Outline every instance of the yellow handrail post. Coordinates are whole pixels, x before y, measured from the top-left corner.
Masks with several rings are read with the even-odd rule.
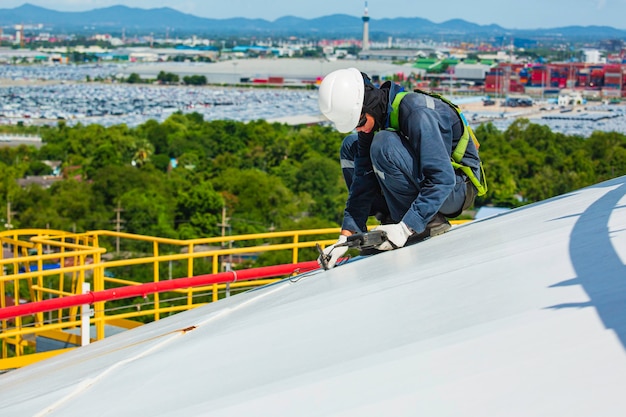
[[[24,348],[22,343],[23,337],[21,334],[14,338],[14,342],[15,355],[18,356],[22,356],[24,353]],[[22,318],[18,316],[15,320],[15,328],[21,330],[22,328]]]
[[[59,268],[61,271],[65,264],[65,246],[62,245],[59,252]],[[58,290],[61,291],[59,292],[64,291],[65,281],[65,274],[61,272],[60,274],[59,272],[59,286]],[[58,317],[61,318],[62,316],[62,309],[59,309],[57,312]],[[62,242],[60,243],[65,243],[65,236],[62,236],[60,241]]]
[[[63,287],[64,280],[63,279],[63,273],[59,273],[58,278],[59,276],[59,281],[57,290],[59,293],[63,292],[64,288]],[[56,313],[59,320],[61,319],[62,315],[62,309],[58,309]],[[61,262],[63,261],[59,260],[59,269],[62,268],[63,263]]]
[[[189,277],[193,276],[193,260],[194,246],[191,242],[188,246],[188,252],[187,265],[188,269],[187,273],[187,277]]]
[[[0,307],[3,308],[7,306],[7,302],[6,298],[7,290],[3,279],[0,283]],[[2,348],[1,357],[4,358],[8,357],[8,343],[2,338]],[[1,320],[1,329],[3,333],[7,330],[8,326],[7,320]],[[0,272],[0,276],[4,275],[4,271],[3,268]]]
[[[18,305],[21,297],[20,292],[20,285],[19,280],[20,279],[16,278],[13,280],[14,284],[14,305]],[[21,330],[22,326],[22,317],[15,317],[15,328]],[[15,356],[21,356],[23,352],[20,343],[15,346]],[[13,265],[14,271],[18,271],[19,266],[16,261]],[[30,283],[30,280],[27,282]]]
[[[61,272],[60,274],[59,272],[59,282],[58,291],[60,292],[64,291],[65,281],[65,274]],[[61,254],[60,252],[59,263],[59,268],[61,271],[65,263],[65,259],[62,252]],[[62,309],[59,309],[57,312],[58,318],[62,317]]]
[[[38,288],[36,292],[37,296],[36,301],[43,301],[43,290],[44,286],[43,275],[43,261],[41,257],[43,253],[43,245],[37,242],[36,247],[37,254],[39,257],[37,261],[37,280]],[[37,320],[36,325],[40,326],[44,324],[44,318],[43,313],[36,313]],[[26,272],[30,272],[30,268],[28,268]]]
[[[293,242],[294,244],[292,258],[292,263],[295,264],[298,262],[298,248],[297,243],[299,243],[299,234],[295,232]]]
[[[73,271],[71,274],[71,292],[75,294],[79,294],[81,290],[82,283],[80,283],[79,271]],[[74,320],[78,310],[76,309],[69,309],[69,316],[68,320]],[[75,255],[71,258],[72,260],[72,265],[79,265],[79,257]]]
[[[79,273],[77,284],[76,288],[73,291],[74,294],[82,294],[84,286],[85,281],[85,270],[81,269]],[[73,321],[78,319],[80,322],[80,307],[76,306],[70,309],[71,313],[68,316],[68,322],[69,320]],[[86,264],[86,260],[85,255],[80,255],[80,259],[78,265],[82,266]]]
[[[94,265],[96,265],[93,270],[92,280],[94,283],[94,288],[96,281],[104,283],[104,271],[105,267],[101,260],[101,252],[97,252],[93,254],[94,260]],[[97,331],[96,339],[101,340],[98,332],[99,332],[98,326],[96,321],[96,333]],[[102,325],[103,330],[102,331],[102,337],[104,338],[105,334],[104,333],[104,325],[106,322]],[[91,329],[91,324],[92,320],[90,319],[89,321]],[[87,332],[91,333],[90,328]],[[104,317],[106,313],[104,311],[103,316]],[[95,311],[95,305],[94,308]]]
[[[105,319],[106,321],[105,302],[95,302],[94,305],[94,318],[96,329],[96,340],[101,340],[105,338]],[[93,274],[93,291],[95,292],[104,290],[104,274]]]
[[[159,263],[158,259],[159,253],[158,242],[154,240],[153,245],[153,256],[155,257],[155,261],[153,263],[153,282],[159,282]],[[155,321],[160,319],[159,293],[153,293],[154,301],[154,311],[155,309],[154,319]]]
[[[213,255],[212,260],[212,273],[216,275],[219,271],[219,256],[217,255]],[[214,302],[218,300],[218,288],[217,284],[213,284],[212,287],[212,301]]]
[[[215,253],[212,257],[212,274],[216,274],[221,271],[219,271],[219,255],[215,255]]]

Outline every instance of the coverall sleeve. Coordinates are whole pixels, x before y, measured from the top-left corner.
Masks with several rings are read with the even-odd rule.
[[[358,137],[358,154],[355,160],[355,167],[354,178],[350,188],[342,225],[342,229],[354,232],[367,232],[367,222],[373,201],[379,191],[379,186],[372,165],[370,154],[370,149],[374,134],[373,133],[367,134],[359,132]]]
[[[451,122],[433,109],[425,107],[403,106],[404,100],[401,109],[401,114],[400,126],[415,153],[415,157],[418,159],[417,182],[420,188],[419,193],[404,216],[402,221],[418,234],[424,231],[428,222],[439,210],[455,186],[456,179],[450,156],[451,152],[452,132]]]

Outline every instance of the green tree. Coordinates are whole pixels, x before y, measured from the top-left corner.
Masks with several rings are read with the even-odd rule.
[[[123,218],[125,221],[125,231],[131,233],[172,238],[176,238],[177,234],[174,227],[174,206],[168,197],[162,193],[152,188],[143,188],[127,191],[120,199],[120,204],[123,210]]]
[[[90,183],[70,179],[56,182],[47,191],[36,185],[22,189],[16,194],[15,203],[15,210],[19,212],[20,226],[28,228],[44,228],[49,227],[53,229],[85,231],[99,229],[107,225],[109,215],[92,192]]]
[[[51,195],[48,191],[37,185],[31,185],[25,188],[17,189],[14,193],[11,199],[12,203],[12,210],[18,212],[18,215],[13,219],[12,223],[15,228],[45,228],[48,226],[55,229],[61,229],[61,222],[57,222],[58,218],[55,210],[52,206]]]
[[[138,73],[131,73],[127,79],[126,78],[126,82],[131,84],[142,83],[142,80]]]
[[[184,84],[189,85],[205,85],[207,84],[207,80],[206,76],[202,75],[194,75],[192,76],[187,76],[183,77],[183,80]]]
[[[111,165],[103,167],[96,171],[92,180],[93,190],[110,209],[113,209],[122,196],[128,193],[132,194],[133,190],[157,189],[161,189],[165,178],[165,173],[155,170],[147,170],[134,168],[129,164],[127,165]]]
[[[35,176],[48,175],[52,174],[53,170],[50,166],[39,160],[34,160],[29,163],[28,168],[26,174],[27,175]]]
[[[292,217],[297,216],[302,208],[297,199],[291,191],[285,187],[279,179],[257,169],[240,170],[232,168],[224,171],[213,181],[215,188],[218,192],[225,192],[236,197],[235,201],[226,201],[231,210],[231,223],[233,227],[233,234],[250,233],[256,233],[266,231],[272,226],[280,228],[283,222]]]
[[[2,174],[0,177],[0,193],[1,201],[12,201],[14,197],[20,189],[16,179],[23,178],[26,171],[24,169],[14,165],[13,166],[4,164],[5,163],[0,162],[0,171]]]
[[[132,158],[132,163],[137,166],[142,166],[149,161],[151,156],[154,152],[154,147],[147,139],[139,138],[134,139],[134,147],[135,151]]]
[[[168,138],[168,129],[165,124],[161,124],[152,118],[138,127],[136,131],[138,135],[147,140],[153,145],[155,154],[163,154],[168,156],[169,147]]]
[[[318,156],[313,156],[302,163],[300,170],[296,173],[296,191],[302,193],[308,193],[314,202],[309,215],[326,219],[331,219],[339,223],[343,214],[343,210],[347,196],[346,187],[342,175],[341,168],[337,162],[326,157]],[[337,196],[342,196],[344,201],[338,204]]]
[[[595,162],[595,169],[598,181],[601,181],[623,175],[626,171],[626,136],[622,134],[614,132],[601,132],[597,131],[592,134],[585,143],[585,148]]]
[[[176,201],[176,223],[179,230],[180,238],[187,239],[214,236],[219,234],[219,225],[221,213],[224,202],[222,198],[213,188],[212,184],[206,180],[202,182],[190,184],[189,189],[179,190]]]
[[[157,81],[161,83],[162,84],[171,84],[178,83],[180,79],[178,75],[173,73],[167,73],[163,71],[160,71],[157,76]]]

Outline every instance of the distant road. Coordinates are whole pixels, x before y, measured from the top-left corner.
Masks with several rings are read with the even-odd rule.
[[[42,146],[42,140],[40,136],[32,135],[16,135],[12,134],[0,133],[0,146],[7,146],[16,147],[22,145],[34,146],[38,148]]]

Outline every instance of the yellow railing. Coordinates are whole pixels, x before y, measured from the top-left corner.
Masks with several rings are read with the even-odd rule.
[[[0,308],[58,297],[80,294],[84,283],[89,283],[93,292],[117,287],[220,272],[221,265],[230,260],[272,251],[282,252],[286,262],[298,263],[301,249],[315,247],[316,243],[324,245],[334,242],[339,228],[290,231],[184,240],[171,239],[100,230],[84,233],[74,233],[45,229],[29,229],[0,232],[0,240],[4,249],[0,257]],[[273,282],[278,279],[262,279],[253,281],[218,284],[151,294],[141,299],[94,303],[90,324],[95,328],[95,340],[104,339],[107,326],[114,326],[126,329],[213,301],[228,295]],[[74,307],[0,321],[2,349],[0,363],[0,370],[25,365],[48,355],[37,351],[37,340],[43,338],[63,347],[72,347],[79,344],[75,329],[79,329],[81,324],[78,307]],[[132,245],[133,251],[118,252],[113,249]],[[309,260],[315,259],[315,253],[310,250]],[[5,258],[4,251],[12,255]]]
[[[146,236],[102,230],[83,233],[74,233],[45,229],[25,229],[0,232],[0,240],[3,250],[0,254],[0,308],[15,306],[25,303],[81,294],[85,283],[95,292],[118,287],[216,273],[233,259],[270,252],[280,252],[284,263],[299,263],[301,250],[308,250],[306,261],[313,261],[318,253],[313,249],[318,242],[323,246],[336,242],[339,228],[322,229],[290,231],[182,240]],[[174,313],[190,309],[251,288],[273,282],[278,279],[258,279],[260,280],[207,285],[151,294],[133,299],[94,303],[92,316],[89,321],[95,332],[93,340],[102,340],[107,334],[107,329],[129,329]],[[55,353],[80,345],[79,332],[82,324],[78,306],[0,320],[0,370],[23,366],[55,354],[48,351],[41,351],[40,346],[45,341],[55,347]],[[133,250],[118,251],[121,247]]]

